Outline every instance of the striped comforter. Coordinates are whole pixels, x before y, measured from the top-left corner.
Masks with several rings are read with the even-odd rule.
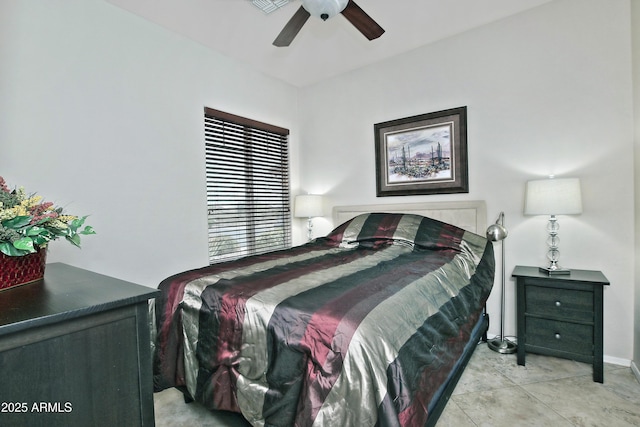
[[[494,261],[492,244],[482,237],[445,223],[415,215],[389,214],[364,214],[350,220],[325,237],[292,249],[251,257],[181,273],[164,280],[159,287],[163,292],[155,304],[154,383],[156,391],[175,386],[209,408],[241,412],[253,426],[368,426],[383,425],[424,426],[434,396],[461,354],[493,285]]]

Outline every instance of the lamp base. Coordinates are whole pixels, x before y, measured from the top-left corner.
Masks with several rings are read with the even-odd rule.
[[[492,350],[502,354],[514,354],[517,350],[517,345],[514,343],[505,339],[498,338],[494,338],[487,342],[488,347]]]
[[[566,268],[559,268],[539,267],[539,271],[545,273],[549,275],[569,275],[571,274],[571,270]]]
[[[312,218],[310,217],[308,218],[307,229],[307,234],[308,242],[310,242],[313,240],[312,235],[312,231],[313,227]]]

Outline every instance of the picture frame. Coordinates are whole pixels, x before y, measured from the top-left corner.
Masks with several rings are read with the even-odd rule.
[[[461,193],[469,193],[467,146],[467,106],[454,108],[375,124],[376,192],[377,197]]]

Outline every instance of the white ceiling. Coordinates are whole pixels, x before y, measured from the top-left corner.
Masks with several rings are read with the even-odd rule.
[[[274,47],[272,42],[301,4],[300,0],[293,0],[287,5],[269,14],[265,14],[248,0],[106,0],[111,3],[200,43],[227,56],[250,65],[266,74],[300,87],[370,64],[546,3],[553,0],[357,0],[357,4],[387,31],[379,38],[369,42],[341,14],[326,21],[311,17],[289,47]]]

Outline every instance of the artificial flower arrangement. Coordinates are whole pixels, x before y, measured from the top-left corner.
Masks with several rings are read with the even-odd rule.
[[[52,202],[43,202],[42,197],[34,194],[28,195],[22,187],[11,191],[4,180],[0,175],[0,252],[8,256],[17,257],[37,252],[37,250],[46,248],[48,242],[64,237],[75,246],[80,247],[80,235],[96,234],[91,226],[83,226],[87,216],[81,217],[64,213],[62,207],[55,207]]]

